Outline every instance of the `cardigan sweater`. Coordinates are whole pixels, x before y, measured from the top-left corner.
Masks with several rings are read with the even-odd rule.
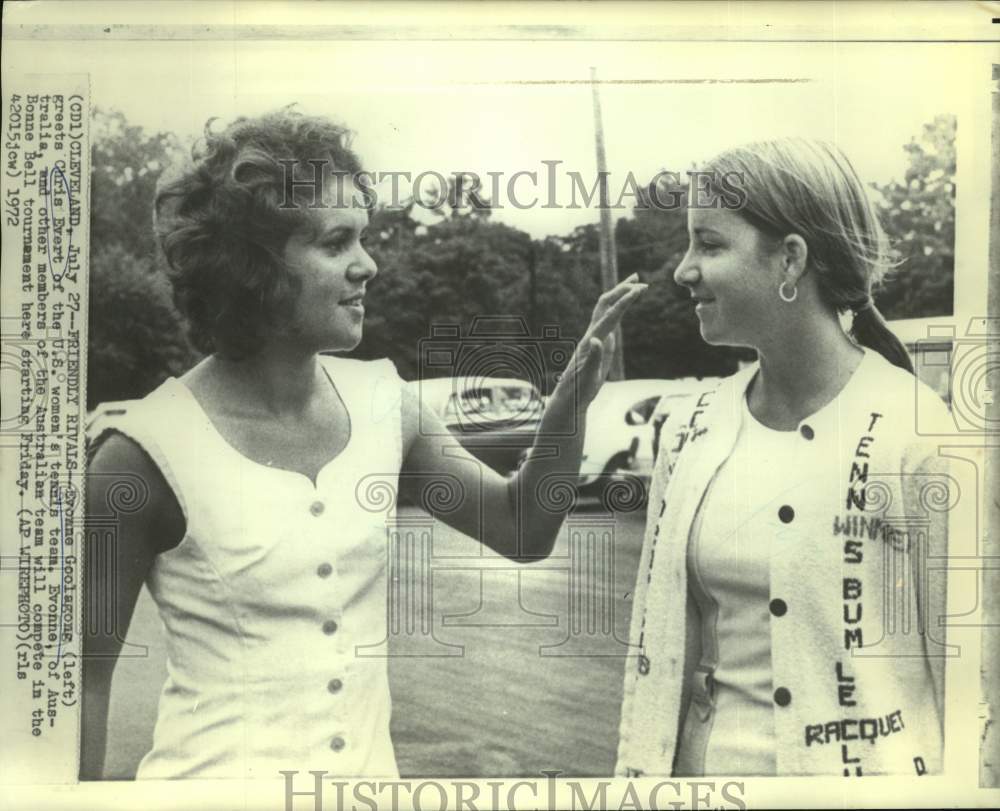
[[[916,378],[868,349],[840,395],[798,424],[801,441],[821,443],[829,463],[820,470],[805,470],[775,514],[770,562],[770,619],[777,775],[925,774],[940,771],[943,755],[945,562],[948,512],[958,493],[935,446],[915,432]],[[664,428],[650,489],[647,522],[634,595],[630,642],[637,654],[627,657],[616,774],[627,777],[672,774],[677,740],[696,678],[711,677],[694,669],[700,658],[697,616],[687,582],[687,543],[707,487],[732,451],[740,427],[741,400],[759,367],[756,363],[676,408]],[[936,421],[949,419],[944,403],[934,397]]]

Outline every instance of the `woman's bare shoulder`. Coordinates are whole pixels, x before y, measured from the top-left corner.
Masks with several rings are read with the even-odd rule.
[[[92,520],[100,516],[123,520],[134,526],[151,545],[154,552],[163,552],[179,544],[187,530],[183,512],[176,496],[157,465],[137,441],[116,430],[108,429],[87,467],[87,516]]]

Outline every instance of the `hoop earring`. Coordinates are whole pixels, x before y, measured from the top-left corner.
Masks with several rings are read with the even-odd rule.
[[[798,288],[793,284],[792,287],[792,291],[791,295],[786,294],[785,289],[785,285],[789,283],[787,281],[783,281],[779,286],[778,291],[780,299],[787,303],[795,302],[798,294]]]

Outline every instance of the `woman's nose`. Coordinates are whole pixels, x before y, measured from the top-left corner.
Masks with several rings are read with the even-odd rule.
[[[674,280],[678,285],[687,286],[691,286],[697,283],[700,278],[700,272],[688,261],[690,254],[686,254],[675,270],[674,275]]]
[[[369,280],[377,275],[378,270],[377,265],[371,255],[362,247],[356,261],[351,264],[348,273],[352,281],[357,282]]]

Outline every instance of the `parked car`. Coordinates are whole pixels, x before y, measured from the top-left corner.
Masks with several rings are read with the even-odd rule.
[[[524,452],[531,447],[544,407],[539,390],[529,381],[511,378],[483,377],[448,377],[419,380],[408,384],[421,401],[439,416],[447,428],[471,454],[502,474],[508,475],[515,471]]]
[[[581,486],[587,488],[597,483],[600,477],[612,477],[627,474],[646,480],[651,476],[655,457],[654,446],[655,433],[653,420],[659,404],[674,402],[710,386],[712,382],[695,378],[686,378],[677,380],[645,379],[606,382],[589,408],[587,414],[587,431],[581,468]]]

